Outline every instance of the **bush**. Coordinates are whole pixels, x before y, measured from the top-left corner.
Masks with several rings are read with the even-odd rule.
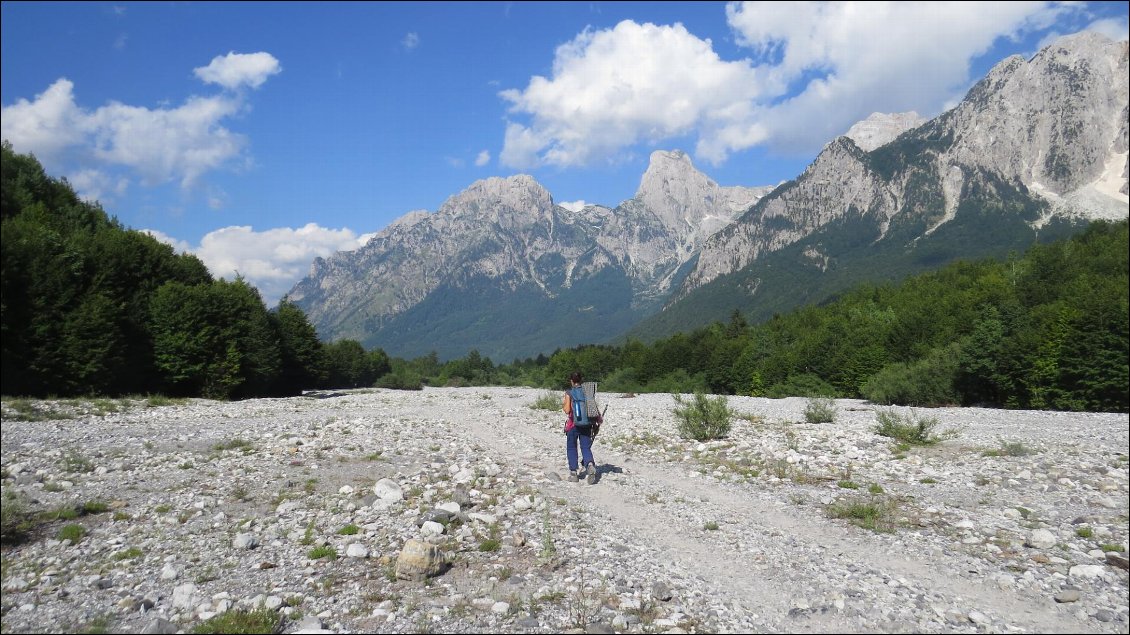
[[[563,397],[553,393],[548,392],[540,394],[535,401],[530,406],[530,408],[552,411],[557,411],[562,409],[563,403]]]
[[[423,390],[423,381],[420,376],[409,372],[395,372],[383,375],[376,381],[376,387],[381,388],[401,390]]]
[[[730,430],[733,413],[728,406],[728,399],[724,396],[719,396],[715,399],[709,399],[701,392],[695,391],[693,402],[687,402],[678,394],[673,395],[675,402],[680,406],[675,409],[674,414],[679,418],[678,431],[685,438],[701,441],[725,437]]]
[[[908,415],[901,415],[889,409],[878,409],[877,414],[878,424],[874,431],[881,436],[892,438],[913,445],[932,445],[944,439],[934,434],[938,424],[937,419],[932,417],[920,417],[912,412]]]
[[[948,347],[933,350],[926,357],[911,363],[897,363],[888,365],[864,382],[861,391],[866,398],[874,403],[888,405],[942,406],[960,403],[961,399],[954,383],[958,375],[960,347],[955,344]]]
[[[25,497],[21,494],[17,494],[7,490],[3,495],[3,502],[0,506],[0,541],[4,544],[15,544],[25,540],[35,524],[34,516],[30,511]]]
[[[774,384],[765,391],[765,396],[769,398],[780,398],[797,396],[806,397],[836,397],[836,389],[830,384],[814,374],[809,373],[798,375],[790,375],[785,381]]]
[[[836,413],[836,409],[833,400],[829,398],[817,397],[810,397],[804,411],[805,420],[809,423],[833,423]]]

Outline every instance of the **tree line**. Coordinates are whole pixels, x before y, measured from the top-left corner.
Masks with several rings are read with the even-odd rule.
[[[433,357],[392,363],[400,372],[433,385],[490,383],[560,388],[574,369],[601,382],[601,390],[617,392],[692,392],[773,397],[808,396],[863,398],[876,403],[925,406],[974,405],[1008,408],[1128,412],[1130,384],[1128,224],[1097,221],[1071,239],[1036,246],[1006,259],[958,263],[896,283],[860,286],[818,306],[810,306],[751,326],[736,310],[728,321],[647,343],[632,339],[617,345],[579,346],[497,367],[475,354],[440,365]]]
[[[727,321],[650,342],[630,340],[614,345],[584,345],[501,365],[473,350],[462,358],[441,362],[435,352],[412,360],[388,357],[381,349],[368,351],[352,339],[323,344],[302,311],[286,300],[268,311],[256,289],[241,279],[216,281],[199,259],[121,225],[95,204],[81,201],[67,182],[48,177],[34,157],[15,154],[5,141],[2,168],[2,272],[3,394],[36,396],[161,394],[229,399],[300,394],[303,389],[368,387],[419,389],[424,386],[509,385],[560,389],[574,370],[601,382],[602,391],[736,394],[771,397],[814,396],[865,398],[877,403],[932,406],[967,405],[1059,410],[1128,411],[1130,376],[1128,223],[1096,222],[1071,239],[1033,247],[1008,259],[962,262],[894,284],[862,285],[832,300],[750,325],[736,310]]]
[[[181,254],[145,233],[126,229],[96,204],[81,200],[66,180],[50,178],[33,156],[16,154],[8,142],[3,143],[0,167],[0,221],[2,225],[0,280],[2,287],[2,392],[7,395],[45,396],[159,394],[225,399],[293,395],[310,388],[369,386],[390,368],[383,351],[365,352],[358,342],[344,341],[323,345],[303,312],[286,300],[269,312],[256,289],[241,278],[214,280],[203,263],[193,255]]]

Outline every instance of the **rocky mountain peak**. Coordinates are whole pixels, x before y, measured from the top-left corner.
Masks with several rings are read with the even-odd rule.
[[[893,140],[906,131],[919,126],[928,121],[916,112],[912,111],[903,113],[873,113],[865,119],[855,124],[844,134],[855,142],[858,147],[865,151],[871,151]]]
[[[526,174],[519,174],[508,177],[492,177],[474,182],[463,191],[448,198],[440,207],[439,213],[451,212],[469,208],[486,208],[503,207],[515,210],[547,210],[553,206],[552,194],[531,176]]]
[[[649,165],[642,178],[635,199],[657,216],[665,227],[696,242],[718,230],[752,205],[772,188],[723,187],[696,169],[687,153],[677,151],[656,151],[651,154]]]

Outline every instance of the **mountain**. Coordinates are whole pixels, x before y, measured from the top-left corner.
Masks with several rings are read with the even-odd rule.
[[[724,318],[736,308],[755,320],[827,298],[856,281],[894,279],[961,259],[996,257],[1075,232],[1092,219],[1126,219],[1128,212],[1127,181],[1127,42],[1114,42],[1098,34],[1080,34],[1059,40],[1027,61],[1015,55],[997,64],[957,107],[878,146],[873,145],[900,126],[898,119],[873,117],[828,144],[804,173],[763,198],[736,222],[707,239],[663,312],[638,325],[631,333],[643,337],[656,337]]]
[[[593,204],[575,212],[555,204],[549,192],[528,175],[486,179],[447,199],[435,213],[413,212],[391,223],[360,249],[313,262],[310,273],[287,294],[307,314],[323,339],[354,338],[368,347],[379,346],[393,355],[411,357],[435,351],[443,357],[461,356],[473,348],[494,359],[507,360],[607,338],[626,329],[657,308],[669,294],[679,272],[707,237],[729,224],[772,188],[722,187],[695,169],[685,153],[654,151],[635,197],[612,209]]]
[[[479,180],[432,212],[413,212],[390,224],[361,249],[318,260],[288,295],[309,317],[323,339],[351,338],[406,358],[435,351],[443,358],[463,356],[472,349],[500,361],[628,335],[651,339],[727,318],[735,308],[756,321],[804,304],[825,301],[858,282],[894,280],[956,260],[1004,256],[1075,232],[1092,219],[1128,217],[1127,46],[1094,33],[1060,39],[1028,60],[1015,56],[998,63],[954,108],[925,123],[914,113],[872,115],[829,143],[801,175],[774,188],[722,187],[697,170],[683,152],[654,152],[635,196],[612,209],[594,204],[575,212],[555,204],[549,192],[528,175]]]

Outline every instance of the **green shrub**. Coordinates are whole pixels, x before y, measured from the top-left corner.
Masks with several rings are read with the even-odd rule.
[[[323,558],[327,558],[330,560],[336,560],[338,556],[336,549],[331,546],[325,545],[323,546],[315,547],[308,552],[309,559],[314,560]]]
[[[696,391],[692,402],[687,402],[678,394],[673,395],[675,401],[680,407],[675,408],[674,413],[679,420],[678,427],[679,432],[683,438],[692,439],[700,441],[723,438],[730,432],[733,413],[728,406],[728,399],[724,396],[719,396],[712,400],[701,392]]]
[[[553,393],[547,392],[538,396],[536,400],[530,405],[530,408],[551,411],[557,411],[562,409],[563,397]]]
[[[962,402],[955,384],[959,369],[960,346],[956,344],[947,347],[935,349],[922,359],[909,363],[897,363],[888,365],[865,381],[861,389],[862,394],[870,401],[877,404],[893,405],[940,406],[956,404]]]
[[[829,398],[817,397],[810,397],[807,402],[804,412],[806,422],[811,423],[833,423],[836,413],[836,409],[833,400]]]
[[[192,632],[208,634],[218,633],[233,634],[248,634],[281,632],[282,619],[278,613],[266,608],[260,608],[253,611],[233,610],[212,617],[193,628]]]
[[[58,540],[70,540],[72,544],[77,544],[85,536],[86,532],[85,528],[81,525],[77,524],[69,524],[64,526],[58,531]]]
[[[913,445],[932,445],[940,442],[943,438],[933,434],[938,424],[937,418],[919,416],[912,412],[908,415],[901,415],[890,409],[878,409],[877,414],[878,424],[874,431],[881,436],[892,438]]]
[[[409,371],[402,371],[384,374],[376,381],[376,387],[380,388],[402,390],[423,390],[423,381],[422,377]]]
[[[866,500],[861,499],[834,503],[827,508],[828,515],[833,518],[846,519],[858,526],[878,533],[891,532],[898,526],[896,521],[898,508],[894,500],[885,500],[874,497]]]
[[[836,396],[837,392],[834,386],[814,374],[807,373],[798,375],[790,375],[785,381],[774,384],[765,390],[765,396],[771,398],[781,398],[798,396],[803,397],[826,397],[831,398]]]
[[[360,529],[357,525],[353,524],[349,524],[339,529],[337,533],[340,535],[355,535],[359,533]]]
[[[4,544],[13,544],[21,542],[26,539],[34,525],[35,516],[30,512],[26,498],[22,495],[9,490],[4,492],[2,505],[0,505],[0,541]]]

